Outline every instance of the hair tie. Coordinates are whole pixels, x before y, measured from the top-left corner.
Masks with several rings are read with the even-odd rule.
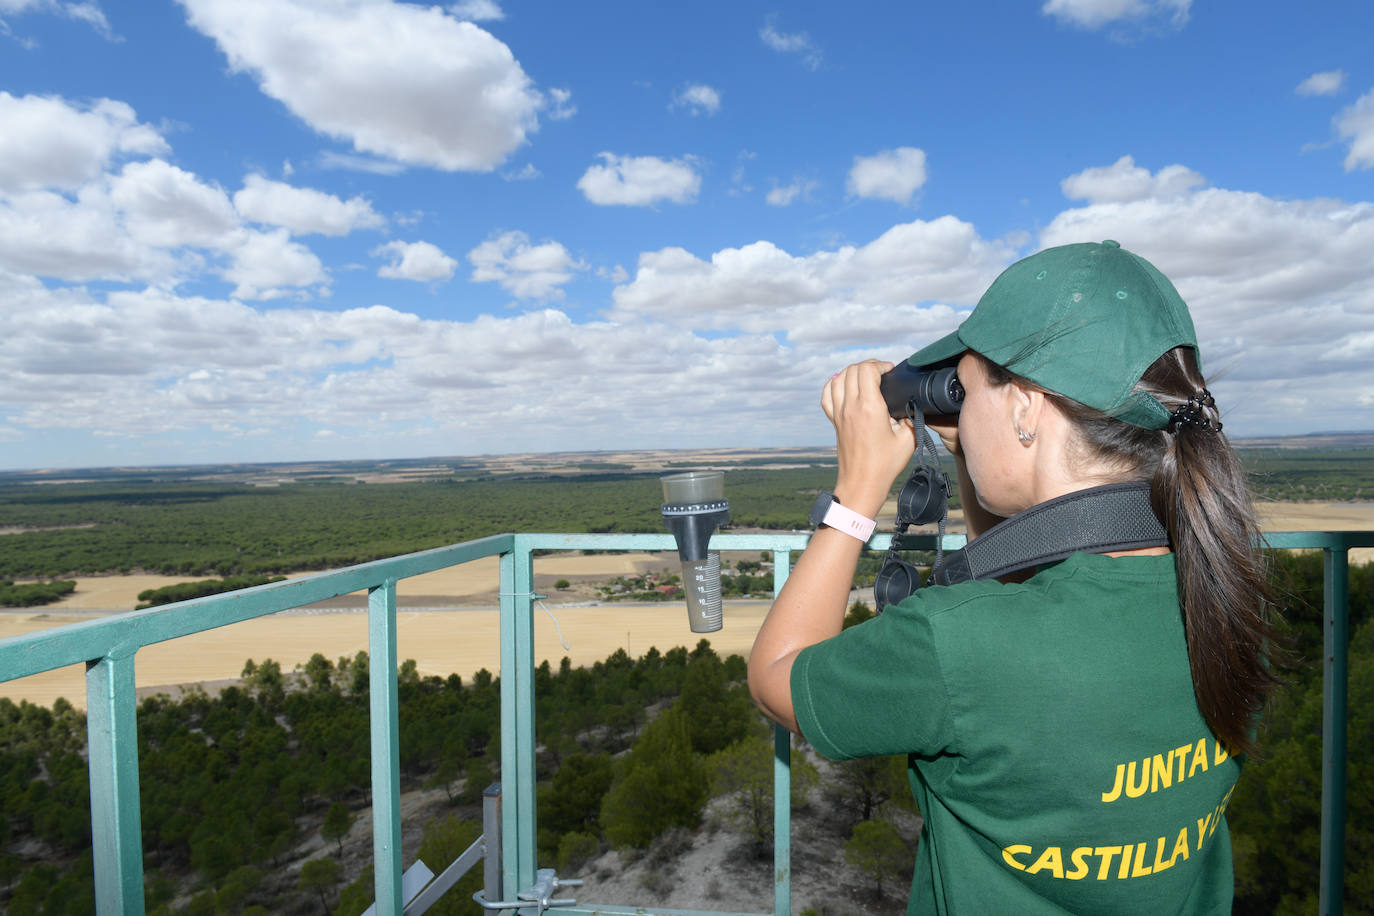
[[[1215,423],[1206,415],[1205,410],[1216,410],[1214,398],[1205,386],[1195,395],[1190,395],[1186,403],[1182,404],[1173,411],[1167,425],[1168,431],[1176,434],[1180,428],[1187,426],[1219,433],[1223,427],[1219,419]]]

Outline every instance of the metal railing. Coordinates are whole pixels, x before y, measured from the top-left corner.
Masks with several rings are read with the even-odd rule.
[[[368,591],[370,713],[376,913],[386,916],[417,912],[405,906],[402,877],[397,650],[397,581],[491,556],[499,557],[500,604],[501,794],[499,825],[500,880],[508,892],[537,885],[533,605],[533,555],[538,550],[676,551],[671,534],[507,534],[152,609],[124,613],[0,641],[0,683],[78,663],[85,663],[94,882],[99,914],[142,914],[144,898],[136,713],[135,658],[140,648],[363,590]],[[1321,865],[1321,913],[1340,913],[1344,883],[1348,565],[1350,548],[1374,546],[1374,532],[1293,532],[1267,535],[1272,548],[1322,549],[1325,556],[1325,632]],[[774,916],[790,915],[790,735],[779,727],[774,739]],[[804,549],[808,534],[716,534],[709,543],[712,551],[772,551],[775,594],[789,577],[792,553]],[[661,914],[727,916],[718,912],[574,905],[558,908],[567,914]],[[937,537],[928,535],[904,535],[903,549],[934,549]],[[946,535],[942,544],[947,550],[963,546],[963,535]],[[890,535],[872,538],[870,549],[887,550]],[[537,913],[533,905],[518,912]]]

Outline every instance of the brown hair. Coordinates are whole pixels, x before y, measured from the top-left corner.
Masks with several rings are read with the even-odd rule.
[[[1175,557],[1178,585],[1194,691],[1200,712],[1217,737],[1238,755],[1255,753],[1254,727],[1262,705],[1280,682],[1274,666],[1277,649],[1268,610],[1274,606],[1266,559],[1257,546],[1262,542],[1243,468],[1221,429],[1218,409],[1209,403],[1200,409],[1210,428],[1184,423],[1172,431],[1141,428],[1037,386],[982,357],[989,382],[999,385],[1013,382],[1042,391],[1074,423],[1083,457],[1119,470],[1121,480],[1150,480],[1153,508],[1167,530]],[[1172,412],[1206,386],[1192,347],[1177,347],[1163,354],[1143,375],[1135,389],[1150,393]]]

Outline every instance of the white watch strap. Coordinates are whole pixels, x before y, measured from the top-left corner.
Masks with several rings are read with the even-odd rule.
[[[825,514],[822,523],[866,543],[871,537],[876,527],[876,521],[845,507],[836,501],[831,503]]]

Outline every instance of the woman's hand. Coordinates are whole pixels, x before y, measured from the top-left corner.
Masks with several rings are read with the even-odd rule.
[[[844,506],[869,517],[875,517],[885,501],[894,480],[905,468],[915,450],[915,440],[910,422],[891,419],[879,385],[881,375],[892,368],[893,363],[874,360],[867,360],[847,367],[827,381],[822,396],[822,408],[836,429],[838,462],[836,496]]]
[[[961,458],[962,454],[958,432],[959,414],[943,414],[941,415],[925,415],[924,420],[925,426],[938,436],[947,451],[956,458]]]

